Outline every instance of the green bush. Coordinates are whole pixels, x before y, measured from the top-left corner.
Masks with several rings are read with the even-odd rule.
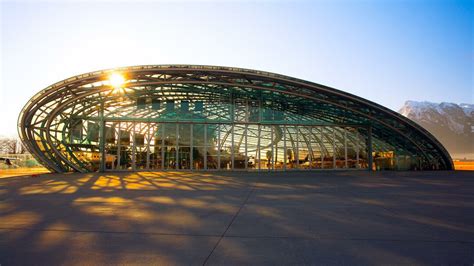
[[[26,167],[35,167],[39,165],[37,161],[34,159],[30,159],[25,162]]]

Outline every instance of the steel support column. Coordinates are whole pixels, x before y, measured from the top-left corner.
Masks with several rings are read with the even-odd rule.
[[[283,134],[284,148],[283,155],[284,153],[283,160],[284,158],[283,163],[283,169],[286,170],[287,166],[287,150],[286,133],[286,126],[281,127],[283,128]]]
[[[104,111],[104,102],[102,99],[100,106],[100,114],[99,133],[100,133],[99,140],[100,161],[100,166],[99,171],[104,173],[105,169],[106,158],[105,147],[105,130]]]
[[[193,143],[194,145],[193,136],[193,124],[190,124],[190,167],[189,165],[190,170],[193,170]]]
[[[321,126],[321,130],[320,134],[321,138],[320,140],[321,146],[321,169],[324,169],[324,152],[326,149],[324,146],[324,131],[323,133],[324,128],[325,127]]]
[[[244,137],[245,145],[245,169],[248,169],[248,157],[249,159],[248,152],[248,124],[246,124],[245,127],[245,133]]]
[[[332,139],[333,155],[333,169],[336,169],[336,152],[335,137],[335,133],[336,129],[337,128],[333,127],[332,135]]]
[[[161,128],[162,128],[161,133],[161,169],[164,170],[165,168],[165,124],[160,124]]]
[[[373,170],[373,163],[372,146],[372,128],[370,125],[368,128],[368,133],[367,148],[368,166],[368,170]]]
[[[258,128],[257,145],[257,151],[256,158],[258,161],[258,170],[261,170],[261,126],[259,123]]]
[[[117,140],[117,164],[116,169],[120,169],[121,163],[121,122],[118,123]]]
[[[231,167],[232,171],[235,167],[234,168],[235,158],[235,154],[234,156],[235,150],[235,139],[234,141],[235,135],[234,137],[235,126],[236,125],[232,124],[231,129]]]
[[[149,170],[150,168],[150,148],[151,136],[150,132],[151,124],[147,124],[146,128],[146,141],[147,139],[146,148],[147,149],[146,156],[146,169]]]
[[[309,130],[309,141],[307,141],[308,143],[308,155],[309,165],[309,169],[312,169],[313,152],[312,145],[312,139],[313,135],[312,132],[312,128],[310,125]]]
[[[175,169],[178,170],[180,166],[179,159],[179,125],[181,125],[177,123],[175,126],[176,126],[175,143]]]
[[[345,166],[343,167],[348,168],[348,155],[347,138],[347,128],[344,128],[344,150]]]
[[[136,170],[136,151],[137,153],[136,144],[136,133],[135,131],[136,123],[132,123],[132,146],[132,169],[135,170]]]
[[[207,170],[208,166],[207,168],[207,149],[208,145],[207,140],[207,134],[208,124],[204,124],[204,170]]]
[[[299,153],[299,130],[298,126],[295,126],[296,134],[296,151],[295,149],[296,168],[298,169],[300,168]]]
[[[222,125],[223,124],[219,125],[217,145],[218,146],[217,157],[217,165],[216,169],[218,169],[219,171],[221,164],[221,131]]]

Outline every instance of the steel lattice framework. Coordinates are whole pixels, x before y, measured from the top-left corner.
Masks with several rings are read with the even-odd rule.
[[[453,170],[453,163],[445,148],[427,131],[412,121],[382,106],[359,97],[322,85],[273,73],[228,67],[183,65],[145,65],[90,72],[55,83],[36,94],[25,106],[19,115],[18,128],[21,139],[38,161],[54,172],[135,169],[261,169],[264,164],[270,169],[298,168],[302,169],[341,168],[437,169]],[[126,81],[121,88],[113,88],[108,80],[111,73],[121,73]]]

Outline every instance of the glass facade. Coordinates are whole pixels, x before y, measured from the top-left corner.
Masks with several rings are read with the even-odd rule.
[[[32,98],[20,115],[19,130],[23,141],[40,162],[53,171],[99,171],[180,170],[199,171],[222,170],[277,171],[335,169],[365,169],[378,170],[451,169],[453,163],[442,146],[431,135],[408,120],[380,106],[357,97],[324,86],[270,73],[238,69],[196,66],[141,66],[117,70],[92,72],[66,80],[47,88]],[[111,87],[106,78],[111,73],[121,73],[126,81],[120,88]]]
[[[367,146],[358,129],[352,127],[350,131],[345,127],[298,125],[287,125],[231,124],[178,123],[128,122],[106,122],[106,128],[116,129],[111,133],[116,135],[105,144],[105,169],[110,170],[266,170],[316,169],[353,168],[353,169],[368,168],[367,155]],[[100,169],[100,160],[86,162],[89,170],[94,171]],[[101,158],[98,145],[94,150],[84,149],[83,154],[95,154]],[[329,145],[325,144],[322,138],[329,139]],[[337,138],[341,134],[346,138]]]

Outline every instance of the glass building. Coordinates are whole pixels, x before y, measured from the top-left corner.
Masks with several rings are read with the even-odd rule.
[[[278,171],[336,169],[403,170],[453,170],[453,163],[445,148],[428,132],[412,121],[382,106],[359,97],[326,86],[273,73],[238,68],[185,65],[150,65],[120,68],[93,72],[72,77],[52,85],[36,94],[24,107],[19,117],[18,128],[21,139],[38,161],[54,172],[78,171],[83,172],[99,171],[174,170],[207,171],[217,170]]]

